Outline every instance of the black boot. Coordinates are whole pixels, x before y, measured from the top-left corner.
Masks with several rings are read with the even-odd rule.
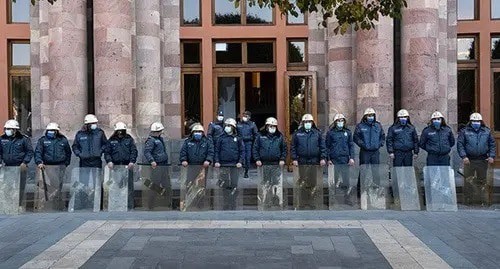
[[[244,174],[244,178],[249,178],[248,173],[248,168],[245,168]]]

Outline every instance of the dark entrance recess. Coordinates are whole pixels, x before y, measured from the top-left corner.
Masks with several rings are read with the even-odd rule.
[[[276,117],[276,72],[257,72],[245,72],[245,108],[252,113],[252,119],[256,124],[259,129],[264,126],[265,120],[269,117]]]

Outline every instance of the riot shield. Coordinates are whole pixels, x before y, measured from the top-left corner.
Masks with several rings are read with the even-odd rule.
[[[284,168],[277,165],[265,165],[257,167],[258,181],[258,192],[257,196],[258,202],[258,210],[282,210],[284,205],[287,203],[284,201],[283,188],[283,182]]]
[[[22,194],[23,192],[21,186],[23,184],[21,168],[17,166],[5,166],[0,169],[0,214],[18,214],[24,211],[21,205]]]
[[[213,204],[215,210],[243,210],[243,190],[238,187],[240,175],[242,169],[234,166],[222,166],[222,167],[214,169],[214,174],[213,185]]]
[[[463,200],[463,204],[471,206],[489,207],[492,203],[493,189],[493,173],[494,169],[488,165],[487,161],[483,160],[471,160],[469,165],[464,165],[464,173]]]
[[[323,167],[318,165],[301,165],[293,167],[294,183],[293,192],[294,202],[294,206],[295,210],[316,210],[323,209]]]
[[[103,193],[103,209],[110,211],[128,211],[129,188],[128,190],[129,177],[133,177],[133,171],[127,168],[127,166],[115,166],[111,170],[107,165],[104,170]]]
[[[415,170],[413,166],[404,166],[400,167],[393,167],[391,170],[392,187],[394,199],[394,205],[396,209],[405,211],[408,210],[421,210],[417,182],[415,174]]]
[[[357,191],[359,172],[359,168],[354,166],[344,165],[330,165],[328,168],[329,199],[329,210],[352,210],[359,209],[359,200],[357,195]]]
[[[424,181],[425,191],[426,207],[427,211],[457,211],[457,203],[455,183],[454,173],[450,166],[426,166],[424,169]]]
[[[141,204],[135,209],[151,211],[164,211],[172,209],[172,196],[173,194],[170,176],[170,166],[158,166],[154,169],[148,165],[139,166],[139,178],[141,194]]]
[[[360,199],[361,209],[366,210],[383,210],[387,209],[388,204],[389,184],[389,172],[388,165],[384,164],[364,164],[360,166],[360,185],[361,197]]]
[[[98,168],[78,167],[72,170],[70,186],[70,198],[68,206],[68,212],[83,211],[88,211],[99,212],[101,204],[102,169]]]
[[[66,174],[66,170],[65,166],[59,166],[45,166],[44,170],[36,168],[36,179],[34,193],[34,212],[51,212],[64,211],[66,210],[64,205],[62,189]]]
[[[207,178],[209,174],[209,168],[205,168],[201,165],[190,165],[186,167],[181,167],[180,178],[180,211],[203,211],[208,210],[210,205],[207,198],[207,190],[206,186]]]

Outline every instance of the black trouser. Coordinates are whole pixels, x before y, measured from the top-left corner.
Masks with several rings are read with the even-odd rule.
[[[74,203],[73,210],[89,209],[93,210],[94,207],[95,195],[103,195],[100,193],[95,193],[95,189],[97,184],[101,184],[100,179],[100,167],[96,168],[82,167],[80,170],[78,181],[71,186],[74,190]]]
[[[80,161],[79,166],[81,167],[98,168],[102,168],[102,161],[101,157],[93,157],[91,158],[86,158],[84,159],[80,158]]]
[[[58,211],[63,210],[64,206],[62,198],[62,187],[64,182],[65,168],[65,164],[63,163],[55,164],[47,164],[46,168],[39,172],[44,173],[41,180],[43,181],[37,182],[38,186],[38,198],[35,202],[36,209],[41,210],[53,210]]]
[[[222,188],[223,196],[223,210],[233,210],[237,209],[237,197],[239,193],[237,189],[239,180],[239,169],[235,167],[226,167],[220,169],[219,182],[219,187]]]
[[[464,165],[464,179],[465,177],[463,195],[465,204],[485,204],[489,205],[491,203],[491,199],[490,194],[492,186],[488,186],[493,183],[488,181],[488,163],[485,159],[486,158],[477,160],[471,159],[469,165]]]
[[[23,199],[24,199],[25,189],[27,178],[27,168],[24,169],[20,168],[21,163],[17,164],[7,164],[4,166],[9,167],[19,167],[20,171],[20,184],[19,201],[19,205],[22,205]]]
[[[303,209],[307,208],[314,209],[318,206],[319,200],[322,196],[322,191],[324,190],[318,188],[318,165],[299,165],[299,177],[295,183],[295,188],[298,192],[296,199],[298,199],[297,204],[298,209]]]
[[[155,208],[157,204],[157,200],[161,201],[159,206],[163,206],[172,209],[172,189],[170,180],[170,176],[166,164],[160,163],[156,168],[151,170],[151,180],[154,185],[154,188],[158,191],[151,190],[146,191],[148,194],[146,204],[147,208],[151,210]],[[160,193],[156,192],[160,191]]]
[[[280,206],[280,197],[277,196],[277,188],[282,188],[282,185],[280,184],[281,168],[278,164],[263,163],[262,170],[262,178],[258,180],[260,180],[260,186],[262,193],[259,201],[263,204],[264,208],[268,208],[273,207]]]
[[[360,161],[360,165],[367,164],[379,164],[380,162],[380,151],[378,150],[372,151],[360,150],[360,155],[359,157]]]
[[[205,204],[205,200],[204,199],[205,195],[206,181],[207,168],[205,168],[201,165],[190,165],[186,168],[187,170],[186,181],[182,182],[185,193],[184,192],[185,197],[183,197],[184,201],[184,206],[185,208],[181,210],[192,210],[200,209],[204,208]],[[204,172],[203,179],[200,174],[203,170]]]
[[[440,155],[432,154],[429,153],[427,157],[427,162],[426,160],[427,166],[450,166],[450,158],[449,154]]]
[[[413,151],[409,150],[411,151],[395,151],[394,154],[393,165],[394,167],[409,166],[413,166]]]

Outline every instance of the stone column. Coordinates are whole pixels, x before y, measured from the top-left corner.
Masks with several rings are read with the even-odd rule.
[[[180,83],[181,79],[180,56],[180,43],[179,34],[180,22],[179,18],[180,14],[179,4],[179,0],[172,0],[168,1],[161,1],[161,30],[163,38],[162,43],[162,84],[161,90],[163,105],[163,122],[165,126],[167,135],[171,138],[177,139],[181,138],[181,130],[182,126],[181,119],[181,87]]]
[[[161,63],[160,21],[160,0],[138,0],[135,2],[136,16],[136,79],[135,106],[135,122],[138,132],[141,137],[148,133],[148,128],[152,122],[161,120],[161,76],[162,72]]]
[[[440,69],[440,59],[439,50],[442,45],[438,40],[440,34],[439,27],[439,1],[408,0],[408,8],[403,9],[402,24],[401,30],[402,34],[401,46],[402,58],[402,107],[408,110],[414,124],[419,126],[419,131],[428,122],[431,114],[434,110],[439,110],[446,115],[447,101],[446,87],[439,85],[444,83],[440,77],[442,71],[446,77],[446,71]]]
[[[40,20],[39,22],[40,14],[40,9],[39,7],[40,3],[36,1],[35,5],[30,5],[30,18],[31,16],[30,25],[30,61],[31,83],[31,92],[32,114],[32,119],[33,137],[38,137],[40,134],[42,129],[41,118],[41,113],[40,86]]]
[[[457,25],[457,0],[447,0],[447,13],[443,13],[447,15],[447,67],[448,65],[447,72],[448,98],[448,123],[456,126],[458,119],[458,109],[457,105],[458,101],[457,90]]]
[[[101,123],[101,127],[108,130],[118,121],[122,121],[129,125],[133,125],[132,118],[133,111],[132,74],[132,48],[131,39],[132,17],[132,7],[131,0],[94,0],[94,64],[95,107],[96,115]]]
[[[328,24],[328,77],[329,117],[329,122],[331,123],[335,114],[340,113],[344,114],[347,118],[347,124],[351,126],[356,124],[356,89],[353,82],[353,78],[355,63],[353,57],[354,50],[353,45],[353,33],[351,27],[344,35],[338,34],[336,35],[333,31],[338,24],[337,19],[331,18]]]
[[[380,17],[380,21],[376,23],[375,28],[368,31],[362,30],[357,33],[357,49],[356,53],[357,63],[357,122],[362,118],[364,110],[369,107],[373,107],[377,112],[377,119],[386,127],[393,122],[394,99],[393,74],[394,69],[393,42],[393,19],[386,17]]]
[[[317,87],[317,105],[318,119],[316,119],[316,124],[323,130],[327,128],[331,119],[329,119],[328,99],[327,82],[328,69],[326,59],[326,44],[325,35],[326,29],[320,25],[323,19],[321,12],[308,13],[308,22],[309,32],[307,58],[308,56],[308,71],[316,71]]]

